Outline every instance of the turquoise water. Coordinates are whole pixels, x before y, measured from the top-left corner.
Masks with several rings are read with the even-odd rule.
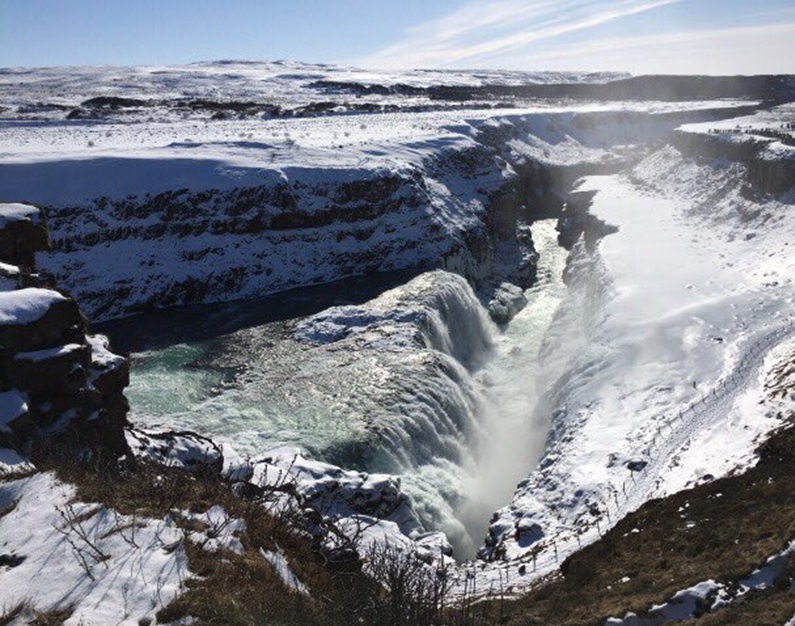
[[[289,321],[265,324],[202,341],[188,342],[149,351],[134,352],[130,387],[126,392],[131,404],[131,422],[153,429],[192,430],[232,444],[240,453],[255,456],[280,445],[298,446],[316,457],[350,469],[397,473],[426,526],[445,530],[460,555],[473,556],[493,511],[509,502],[515,485],[532,470],[543,450],[548,424],[533,415],[539,397],[546,387],[541,356],[544,336],[566,291],[561,278],[567,252],[557,245],[553,219],[532,225],[535,244],[541,255],[536,285],[526,292],[529,304],[504,331],[494,336],[495,345],[488,360],[471,376],[461,366],[426,351],[384,352],[355,349],[350,345],[312,347],[291,338]]]

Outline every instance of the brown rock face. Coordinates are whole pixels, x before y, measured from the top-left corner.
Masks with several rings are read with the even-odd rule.
[[[49,235],[41,213],[34,206],[17,203],[0,203],[0,259],[7,263],[33,268],[35,264],[35,252],[50,249]]]
[[[35,453],[44,446],[61,445],[92,449],[99,457],[116,458],[128,451],[124,433],[128,404],[122,392],[129,381],[129,360],[109,352],[106,338],[87,335],[87,322],[73,299],[56,290],[45,287],[46,282],[35,273],[35,252],[49,248],[49,237],[37,209],[28,205],[0,204],[0,261],[7,263],[0,268],[0,446],[14,448],[23,453]]]

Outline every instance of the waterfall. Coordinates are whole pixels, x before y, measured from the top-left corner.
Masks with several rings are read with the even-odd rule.
[[[481,433],[474,451],[474,468],[467,486],[469,499],[458,515],[471,537],[478,538],[485,536],[489,519],[494,511],[510,501],[518,482],[526,478],[535,467],[544,451],[550,424],[549,415],[542,407],[543,397],[556,378],[551,362],[555,356],[547,354],[547,343],[568,292],[562,279],[568,253],[558,245],[554,220],[543,220],[532,225],[533,242],[540,254],[537,283],[524,293],[529,303],[514,319],[497,341],[491,359],[477,372],[476,377],[483,387],[486,399],[482,404],[482,412],[476,417]]]
[[[560,281],[559,257],[566,254],[554,245],[554,225],[540,227],[550,240],[547,258],[553,259],[546,271],[542,261],[539,286],[527,292],[531,302],[503,334],[498,331],[465,278],[445,271],[428,272],[361,305],[336,306],[300,320],[254,326],[192,346],[175,347],[139,355],[130,389],[135,421],[143,426],[191,429],[232,444],[242,453],[255,455],[280,445],[297,446],[330,463],[347,468],[398,475],[426,529],[444,530],[460,556],[473,556],[492,511],[509,500],[516,478],[511,472],[527,472],[546,433],[530,419],[534,392],[523,383],[533,384],[538,373],[534,366]],[[179,398],[181,403],[152,401],[153,389],[159,399]]]

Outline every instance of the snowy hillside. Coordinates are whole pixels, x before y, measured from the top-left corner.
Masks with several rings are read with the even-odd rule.
[[[42,296],[67,301],[52,285],[68,291],[94,324],[130,353],[129,416],[117,397],[126,378],[104,392],[90,368],[127,368],[75,317],[76,341],[21,350],[22,360],[82,358],[85,387],[73,391],[111,402],[115,442],[128,456],[226,479],[237,497],[278,493],[270,512],[296,507],[301,526],[327,561],[357,546],[367,574],[377,578],[373,547],[389,545],[443,582],[447,598],[522,596],[561,571],[564,576],[613,535],[652,506],[759,468],[761,444],[792,418],[795,404],[786,373],[795,344],[795,108],[791,77],[709,78],[491,72],[379,72],[292,63],[216,62],[181,67],[8,69],[0,71],[0,201],[40,206],[50,233],[4,270],[3,325],[24,326]],[[196,580],[194,547],[215,538],[193,536],[191,517],[155,507],[139,521],[142,536],[161,553],[167,543],[181,546],[153,560],[124,538],[128,503],[75,504],[78,518],[84,508],[113,559],[70,568],[76,590],[33,586],[45,551],[66,552],[63,532],[0,536],[0,552],[23,553],[28,539],[35,544],[25,565],[0,566],[1,602],[20,603],[27,585],[41,608],[58,609],[56,594],[72,598],[71,620],[105,618],[95,598],[105,588],[141,596],[123,605],[124,621],[176,606]],[[26,515],[50,526],[77,493],[44,473],[0,483],[0,531]],[[311,595],[275,539],[256,544],[237,520],[223,548],[269,571],[298,596]],[[688,579],[653,602],[663,614],[684,599],[722,597],[727,605],[755,587],[751,570],[719,583]],[[58,405],[12,381],[3,378],[4,420],[22,432],[19,408],[30,396],[47,433]],[[0,472],[29,471],[31,444],[0,437]],[[117,578],[126,558],[141,564],[152,584]],[[599,617],[633,625],[630,604]],[[199,498],[207,534],[218,511]],[[765,556],[787,559],[787,544],[765,545]],[[42,285],[26,284],[34,251]],[[51,494],[54,507],[35,506],[38,494]],[[135,428],[119,441],[124,420]]]

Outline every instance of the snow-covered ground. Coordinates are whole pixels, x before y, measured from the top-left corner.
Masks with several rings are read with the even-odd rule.
[[[44,612],[74,608],[64,624],[108,623],[136,625],[147,619],[152,620],[155,612],[172,600],[189,574],[184,549],[184,532],[168,517],[160,520],[124,515],[100,505],[75,501],[74,487],[62,483],[49,473],[41,473],[0,484],[0,550],[6,558],[0,569],[0,610],[9,613],[22,604],[25,608],[12,624],[30,623],[35,611]]]
[[[577,242],[565,268],[566,289],[554,278],[529,291],[527,313],[495,339],[473,292],[459,279],[427,275],[362,307],[335,308],[299,323],[292,343],[271,341],[256,330],[238,335],[257,351],[247,384],[230,391],[196,367],[206,346],[171,346],[161,363],[172,363],[174,379],[153,390],[150,406],[134,402],[132,415],[151,411],[161,402],[179,407],[169,417],[248,444],[301,443],[295,439],[309,432],[315,452],[365,441],[363,424],[381,435],[380,448],[392,465],[409,471],[417,505],[427,507],[425,520],[452,511],[463,483],[449,483],[442,460],[475,475],[479,468],[500,480],[500,465],[489,462],[510,450],[535,467],[520,482],[509,504],[497,512],[484,554],[497,560],[460,570],[462,585],[520,591],[644,502],[753,463],[753,444],[779,423],[771,403],[761,403],[766,375],[785,356],[793,336],[791,313],[795,293],[794,191],[766,195],[749,191],[748,164],[718,155],[685,156],[665,142],[673,129],[687,121],[682,133],[715,137],[740,125],[764,130],[790,123],[793,109],[786,105],[742,119],[718,121],[751,102],[526,103],[506,109],[446,106],[406,111],[405,107],[430,105],[423,95],[366,94],[361,101],[397,104],[403,110],[323,116],[214,119],[163,104],[141,107],[127,117],[115,110],[98,119],[64,119],[64,109],[19,111],[39,100],[76,108],[85,98],[100,96],[158,99],[264,99],[293,108],[317,101],[320,91],[341,106],[352,96],[307,84],[332,79],[361,85],[520,83],[561,77],[466,73],[359,74],[350,71],[281,63],[192,65],[190,68],[4,70],[0,75],[0,200],[38,202],[49,209],[56,251],[39,257],[95,316],[118,317],[144,307],[232,299],[374,270],[442,266],[469,275],[473,266],[493,262],[494,245],[482,244],[483,257],[460,250],[482,233],[495,193],[521,180],[527,169],[568,168],[593,172],[606,165],[620,174],[588,176],[576,188],[594,194],[591,215],[617,228],[593,247]],[[317,220],[333,204],[340,212],[309,227],[269,228],[287,213],[282,196],[254,200],[235,214],[241,190],[292,189],[293,210]],[[164,295],[188,281],[222,276],[203,298],[166,300]],[[259,432],[263,397],[285,396],[270,433]],[[359,213],[385,199],[396,201],[361,230],[352,227]],[[792,160],[786,141],[767,136],[764,159]],[[400,529],[393,521],[371,526],[368,537],[399,537]],[[228,225],[256,217],[262,230],[253,233],[228,232]],[[444,506],[417,497],[426,483],[447,495]],[[429,281],[449,296],[417,303]],[[260,394],[225,414],[229,395]],[[353,203],[339,199],[347,184],[365,190]],[[374,201],[366,191],[383,184],[391,190]],[[307,473],[338,470],[306,460]],[[532,210],[536,188],[516,201]],[[244,268],[231,288],[223,272]],[[482,362],[485,346],[496,343],[491,361]],[[296,338],[313,345],[292,351]],[[266,555],[278,570],[279,551]],[[8,454],[0,458],[10,465],[20,461]]]
[[[783,196],[746,199],[741,165],[724,162],[687,160],[671,148],[664,148],[644,160],[627,175],[585,178],[577,190],[595,192],[591,213],[619,229],[589,251],[580,242],[573,251],[566,274],[570,292],[548,334],[542,357],[545,371],[555,379],[541,408],[552,416],[552,430],[538,469],[520,484],[510,506],[503,509],[490,531],[498,544],[493,553],[517,559],[540,549],[538,573],[548,570],[540,565],[545,554],[548,568],[583,543],[593,540],[627,513],[647,501],[754,463],[753,451],[760,438],[779,424],[781,409],[762,402],[764,375],[785,352],[770,351],[795,336],[792,314],[795,261],[795,222],[791,214],[792,192]]]
[[[626,76],[614,73],[468,71],[420,70],[399,72],[371,70],[287,61],[266,62],[220,61],[177,66],[36,68],[0,68],[0,93],[7,110],[2,111],[3,117],[62,118],[64,113],[56,106],[75,107],[83,101],[101,96],[147,100],[183,100],[189,98],[222,101],[254,101],[294,107],[322,100],[342,104],[347,101],[409,104],[428,103],[427,97],[388,93],[390,89],[405,87],[420,89],[439,86],[528,85],[538,84],[603,82]],[[345,92],[346,85],[376,88],[379,92],[353,94]],[[332,83],[328,86],[318,85],[319,80]]]

